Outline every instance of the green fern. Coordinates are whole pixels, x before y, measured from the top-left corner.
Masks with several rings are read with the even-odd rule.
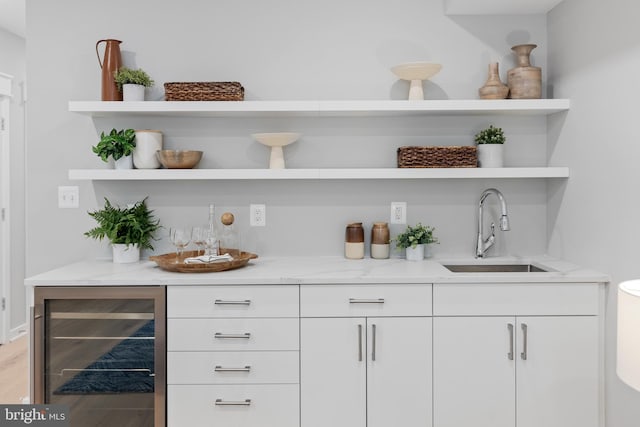
[[[126,245],[138,244],[140,248],[149,249],[154,250],[150,240],[156,240],[153,236],[156,231],[160,228],[159,220],[156,220],[146,205],[146,198],[129,208],[124,208],[114,207],[106,197],[104,209],[93,212],[89,212],[89,215],[95,219],[98,224],[98,226],[84,233],[85,236],[99,240],[106,238],[113,244],[128,244]]]

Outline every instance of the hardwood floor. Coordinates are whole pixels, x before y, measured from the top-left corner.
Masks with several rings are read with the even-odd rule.
[[[6,344],[0,345],[0,385],[0,404],[18,404],[22,403],[22,399],[28,395],[28,367],[27,336],[22,336],[14,341]]]

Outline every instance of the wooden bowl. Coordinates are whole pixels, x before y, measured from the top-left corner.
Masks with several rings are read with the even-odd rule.
[[[190,169],[195,167],[201,159],[203,155],[203,151],[183,150],[158,150],[156,153],[159,160],[163,167],[170,169]]]

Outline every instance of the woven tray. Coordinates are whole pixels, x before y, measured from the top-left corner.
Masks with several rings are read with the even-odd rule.
[[[244,98],[244,89],[239,82],[169,82],[164,84],[166,101],[242,101]]]
[[[258,257],[256,254],[240,251],[221,248],[221,253],[228,253],[233,256],[234,260],[230,261],[215,262],[208,264],[198,263],[190,264],[186,264],[182,261],[179,261],[175,252],[156,256],[149,257],[150,260],[156,262],[158,267],[166,271],[184,273],[197,273],[220,272],[244,267],[250,260]],[[198,251],[185,251],[182,255],[181,260],[191,257],[199,256],[202,253]]]
[[[477,151],[475,146],[404,146],[397,149],[397,160],[399,168],[473,168],[477,167]]]

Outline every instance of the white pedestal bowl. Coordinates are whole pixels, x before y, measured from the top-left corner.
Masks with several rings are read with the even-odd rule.
[[[398,78],[411,81],[410,82],[409,100],[424,100],[423,81],[427,80],[437,74],[441,70],[442,66],[441,64],[422,62],[416,62],[401,64],[390,69]]]
[[[269,169],[285,169],[285,163],[283,153],[283,147],[297,141],[302,134],[290,132],[279,132],[277,133],[257,133],[251,135],[256,141],[271,148]]]

